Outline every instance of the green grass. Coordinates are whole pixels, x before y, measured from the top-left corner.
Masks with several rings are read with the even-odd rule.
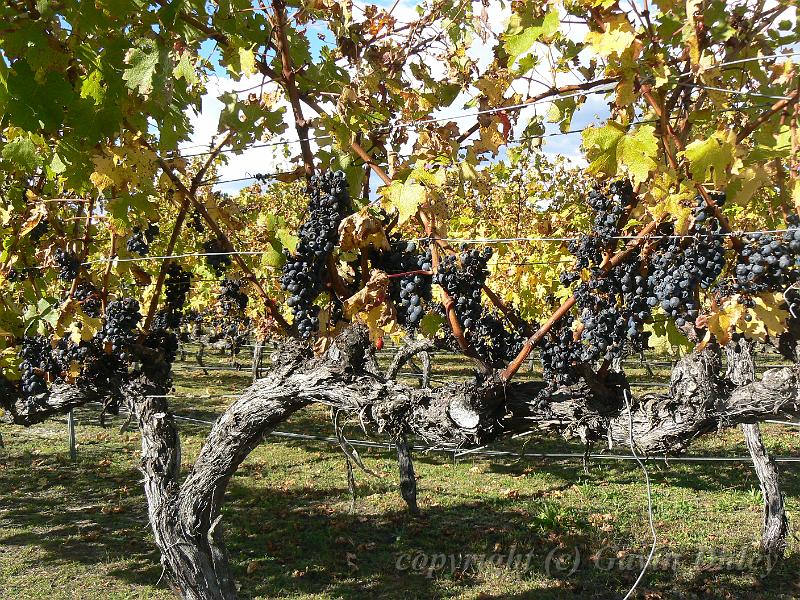
[[[334,445],[270,438],[252,453],[230,484],[223,523],[242,598],[512,598],[621,598],[639,573],[639,557],[649,551],[645,487],[641,472],[634,463],[594,461],[585,474],[580,461],[488,460],[469,456],[454,462],[452,454],[431,453],[414,456],[423,518],[410,518],[397,491],[397,466],[389,450],[364,449],[361,454],[378,479],[358,472],[357,514],[351,516],[342,456]],[[137,466],[139,443],[136,431],[118,432],[122,419],[100,428],[95,410],[78,410],[78,461],[69,461],[65,418],[29,428],[3,427],[5,447],[0,453],[0,597],[66,599],[169,598],[150,531]],[[760,492],[752,468],[746,464],[684,464],[650,463],[659,546],[656,567],[646,575],[640,598],[800,598],[800,539],[792,534],[787,559],[765,575],[757,551],[761,521]],[[248,371],[194,371],[191,360],[177,365],[176,393],[233,393],[249,384]],[[693,454],[746,455],[739,430],[731,429],[698,441],[691,449]],[[294,416],[281,430],[331,435],[327,411],[312,407]],[[798,455],[798,429],[768,424],[763,428],[766,445],[778,455]],[[490,565],[462,573],[463,555],[506,556],[511,549],[529,559],[529,569]],[[207,399],[190,402],[178,399],[171,402],[176,413],[212,420],[231,400]],[[184,467],[191,465],[208,429],[181,421]],[[582,452],[582,448],[549,435],[527,438],[527,452]],[[790,518],[797,514],[800,483],[795,465],[783,464],[782,477]],[[459,359],[437,356],[434,376],[439,379],[468,375],[470,367]],[[575,573],[557,573],[558,564],[569,571],[575,551],[582,559]],[[525,439],[500,443],[501,448],[521,450]],[[207,353],[208,364],[225,365],[227,360]],[[415,570],[396,568],[420,557]],[[429,570],[432,561],[446,563],[445,568]],[[665,377],[669,370],[659,366],[657,376]],[[643,368],[628,371],[644,379]]]

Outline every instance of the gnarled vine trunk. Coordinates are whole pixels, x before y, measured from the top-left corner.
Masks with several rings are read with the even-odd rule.
[[[764,517],[761,544],[761,551],[773,558],[782,558],[785,551],[788,528],[788,521],[785,510],[783,493],[780,484],[778,467],[767,451],[762,439],[759,423],[744,423],[742,428],[746,445],[751,456],[759,482],[764,504],[763,511]],[[727,368],[726,377],[733,386],[743,386],[755,381],[754,343],[741,337],[726,345]]]

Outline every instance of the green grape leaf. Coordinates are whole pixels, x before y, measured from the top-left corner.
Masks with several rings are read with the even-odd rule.
[[[533,3],[525,3],[522,10],[514,13],[511,17],[507,31],[503,38],[504,48],[509,55],[508,66],[512,65],[518,57],[526,53],[538,39],[550,37],[558,31],[560,24],[559,10],[554,6],[546,14],[536,17],[532,17],[531,10]]]
[[[262,263],[269,267],[278,268],[282,267],[285,261],[283,254],[279,250],[275,248],[274,244],[270,244],[262,257]]]
[[[148,96],[153,88],[153,81],[158,63],[160,53],[157,45],[151,41],[147,40],[143,40],[140,46],[129,49],[124,60],[128,66],[123,73],[123,78],[127,83],[128,88],[136,90],[144,96]]]
[[[444,322],[443,318],[439,315],[435,313],[428,313],[420,320],[420,331],[425,335],[431,337],[437,333],[441,328]]]
[[[618,140],[617,155],[619,162],[625,166],[634,184],[642,183],[647,180],[649,173],[655,169],[657,165],[655,159],[658,153],[658,142],[654,134],[654,126],[647,125],[638,128],[634,133],[623,136]]]
[[[601,127],[587,127],[582,133],[582,144],[590,163],[586,171],[590,174],[612,176],[616,174],[618,162],[617,155],[617,146],[625,134],[624,127],[616,122],[610,121]]]
[[[710,179],[719,188],[727,181],[727,171],[733,162],[735,155],[736,146],[727,133],[717,131],[706,140],[696,140],[687,145],[685,150],[681,154],[689,161],[689,169],[694,180],[699,183],[703,183]]]
[[[173,74],[176,79],[184,79],[189,86],[194,85],[198,80],[195,70],[194,64],[188,51],[182,52],[178,61],[173,70]]]
[[[34,171],[41,163],[41,159],[36,145],[29,137],[21,137],[13,140],[4,146],[2,150],[2,157],[14,163],[24,170]]]

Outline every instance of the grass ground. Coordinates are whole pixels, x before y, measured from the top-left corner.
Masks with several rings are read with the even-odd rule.
[[[361,456],[379,478],[357,473],[359,498],[351,515],[341,452],[330,444],[270,438],[251,454],[231,483],[225,507],[226,536],[242,598],[362,599],[461,598],[621,598],[636,578],[650,543],[646,512],[646,491],[641,471],[631,462],[593,461],[585,473],[580,461],[493,459],[437,453],[415,456],[422,519],[409,518],[397,491],[397,466],[389,450],[365,449]],[[173,597],[160,580],[159,556],[151,537],[137,465],[139,443],[136,431],[119,432],[122,419],[100,428],[95,410],[78,410],[78,460],[69,460],[65,418],[29,428],[3,427],[5,446],[0,455],[0,598],[100,599]],[[769,568],[758,556],[762,504],[755,475],[748,463],[668,463],[650,463],[658,544],[655,564],[645,577],[640,598],[800,598],[800,538],[792,533],[786,560]],[[176,365],[176,395],[233,393],[250,383],[246,370],[198,371],[191,360]],[[701,440],[691,448],[694,455],[747,455],[738,429],[730,429]],[[763,426],[765,443],[775,455],[800,455],[800,429],[779,425]],[[535,452],[582,452],[582,448],[554,437],[538,436],[504,443],[501,447]],[[287,422],[282,430],[331,435],[326,411],[310,407]],[[230,399],[173,400],[176,413],[212,421]],[[796,529],[800,495],[798,462],[780,465],[791,525]],[[202,425],[181,421],[184,467],[191,465],[208,430]],[[435,360],[435,377],[440,380],[468,373],[464,362],[440,355]],[[652,379],[643,369],[627,369],[642,381],[665,380],[667,367],[659,366]],[[224,367],[227,359],[206,354],[210,365]]]

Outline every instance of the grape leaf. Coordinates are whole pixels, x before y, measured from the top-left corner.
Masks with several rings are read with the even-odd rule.
[[[621,138],[625,135],[623,126],[613,121],[609,121],[603,127],[587,127],[582,133],[582,144],[590,163],[587,169],[587,173],[611,176],[616,175],[618,162],[617,157],[617,147]]]
[[[11,161],[23,169],[30,171],[34,170],[42,163],[36,146],[32,140],[28,137],[19,137],[6,144],[2,150],[2,157]]]
[[[131,90],[136,90],[144,96],[148,96],[153,88],[153,81],[159,60],[159,50],[157,45],[153,42],[149,40],[142,40],[141,45],[130,49],[126,55],[125,60],[128,67],[123,74],[123,80],[127,81],[127,85]]]
[[[182,78],[186,81],[187,85],[193,85],[198,81],[194,65],[192,61],[190,52],[186,51],[182,52],[178,61],[173,70],[173,74],[177,80]]]
[[[440,330],[445,320],[439,315],[435,313],[428,313],[420,320],[420,331],[427,336],[433,336]]]
[[[626,167],[634,184],[641,183],[647,180],[649,173],[655,169],[657,165],[655,159],[658,153],[658,142],[654,134],[654,126],[646,125],[638,128],[634,133],[625,135],[619,139],[617,147],[617,157],[620,163]]]
[[[420,206],[426,201],[427,195],[427,191],[425,187],[418,183],[408,180],[404,183],[400,182],[395,182],[383,188],[384,199],[388,201],[390,206],[394,206],[397,210],[399,214],[399,219],[398,224],[401,225],[408,221],[418,210]]]
[[[699,183],[704,183],[711,177],[715,185],[720,188],[727,180],[727,170],[733,162],[735,154],[735,145],[727,133],[717,131],[705,140],[696,140],[686,146],[685,150],[681,154],[689,161],[689,168],[693,179]]]
[[[355,213],[345,218],[340,224],[339,228],[340,248],[344,252],[356,249],[362,249],[371,247],[384,250],[390,249],[381,221],[373,216],[366,210],[362,209],[359,213]]]
[[[537,17],[532,17],[531,10],[535,3],[524,3],[522,10],[514,12],[509,21],[509,25],[506,32],[503,36],[503,42],[504,48],[509,56],[508,61],[509,68],[517,58],[528,51],[538,39],[550,37],[559,30],[560,22],[558,9],[554,6],[546,13]]]
[[[621,56],[633,43],[636,38],[636,36],[630,24],[624,15],[616,15],[611,17],[604,25],[606,31],[600,32],[591,32],[587,33],[584,40],[586,44],[590,45],[595,52],[602,57]]]

